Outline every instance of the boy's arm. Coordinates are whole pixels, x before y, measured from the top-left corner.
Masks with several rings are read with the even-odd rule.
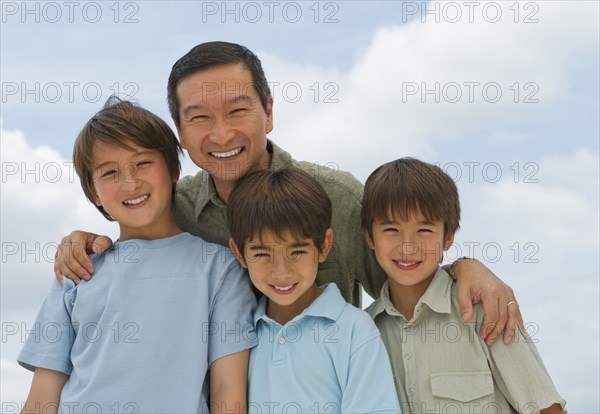
[[[55,276],[59,283],[63,284],[63,276],[71,280],[76,284],[83,280],[89,281],[94,270],[93,265],[88,255],[94,253],[98,254],[103,252],[112,245],[112,241],[109,237],[81,231],[73,231],[62,239],[55,256],[54,270]]]
[[[469,322],[473,316],[473,305],[482,302],[484,310],[484,319],[480,332],[480,336],[489,345],[493,344],[504,331],[503,340],[505,344],[510,344],[515,334],[515,329],[518,323],[523,326],[523,320],[513,290],[478,260],[464,257],[458,259],[451,265],[445,267],[449,274],[457,280],[457,296],[460,306],[461,316],[464,322]]]
[[[41,368],[36,368],[33,378],[30,391],[21,414],[32,413],[44,413],[53,414],[58,413],[60,398],[63,387],[69,376],[62,372]]]
[[[247,413],[247,380],[248,370],[249,350],[245,350],[240,352],[228,355],[218,359],[211,364],[210,371],[210,411],[212,414],[219,413]]]
[[[553,405],[547,408],[540,410],[540,414],[564,414],[567,412],[558,404],[553,404]]]

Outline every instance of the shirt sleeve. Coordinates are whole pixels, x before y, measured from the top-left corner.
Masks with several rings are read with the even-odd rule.
[[[26,342],[18,357],[18,363],[26,369],[33,371],[38,367],[62,372],[70,376],[72,369],[70,354],[75,338],[75,333],[71,319],[71,312],[72,306],[71,301],[74,297],[75,286],[70,280],[66,280],[63,287],[55,280],[45,299],[34,324],[28,331]]]
[[[232,260],[226,271],[216,295],[212,306],[208,334],[208,359],[209,365],[219,358],[251,348],[257,344],[257,337],[255,333],[252,317],[256,304],[256,298],[251,288],[249,277],[241,266]]]
[[[531,337],[522,333],[520,329],[516,329],[513,341],[508,346],[499,341],[489,348],[489,357],[490,366],[494,380],[502,393],[508,401],[518,412],[533,413],[538,413],[542,410],[558,402],[564,410],[566,402],[559,394],[549,375]]]
[[[361,336],[363,340],[356,338],[356,349],[352,350],[350,357],[347,381],[344,388],[340,413],[401,413],[399,405],[389,360],[387,352],[377,329],[369,316],[365,313],[366,319],[360,318],[360,331],[366,334]]]

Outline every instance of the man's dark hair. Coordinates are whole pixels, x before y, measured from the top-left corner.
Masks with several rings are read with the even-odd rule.
[[[180,124],[179,107],[179,103],[176,90],[179,83],[185,78],[193,74],[216,66],[234,64],[243,64],[251,73],[254,87],[258,94],[263,107],[266,111],[268,104],[268,100],[271,94],[260,60],[254,53],[247,48],[237,44],[219,41],[201,43],[193,48],[173,65],[168,82],[167,100],[171,116],[177,126]]]

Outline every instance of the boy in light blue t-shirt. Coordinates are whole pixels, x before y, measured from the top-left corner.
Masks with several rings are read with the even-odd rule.
[[[264,294],[254,315],[255,330],[260,342],[251,350],[249,372],[249,413],[301,412],[306,413],[399,413],[389,361],[379,333],[369,315],[345,302],[334,282],[318,286],[315,281],[319,266],[334,246],[331,226],[332,204],[321,185],[305,172],[291,166],[277,171],[265,170],[254,173],[242,179],[230,194],[227,207],[227,220],[230,232],[230,246],[239,261],[248,271],[254,287]]]
[[[169,126],[157,116],[128,102],[111,99],[84,127],[75,142],[73,159],[85,195],[107,219],[117,221],[120,231],[119,239],[110,250],[93,258],[96,274],[93,280],[75,285],[69,280],[62,286],[55,282],[42,307],[35,325],[43,335],[30,335],[18,359],[21,365],[35,371],[30,391],[23,412],[58,412],[187,413],[209,412],[224,412],[242,412],[246,406],[248,350],[256,342],[251,319],[256,300],[244,271],[237,263],[229,250],[183,232],[175,225],[171,210],[174,190],[180,171],[180,144]]]

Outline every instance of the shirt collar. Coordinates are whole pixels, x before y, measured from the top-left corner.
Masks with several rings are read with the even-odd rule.
[[[201,187],[195,204],[196,216],[199,217],[210,201],[219,208],[226,208],[226,204],[218,197],[213,178],[207,172],[201,171],[202,176],[201,181]],[[271,140],[267,140],[267,150],[271,155],[271,161],[270,170],[277,170],[292,164],[292,158],[290,154],[276,145]]]
[[[330,283],[320,286],[322,292],[301,314],[296,316],[290,322],[298,320],[306,316],[310,316],[327,318],[334,322],[338,320],[342,313],[346,303],[335,283]],[[256,328],[260,319],[269,322],[273,321],[266,314],[267,301],[268,297],[264,296],[259,299],[257,308],[254,314],[254,323]]]
[[[439,313],[451,313],[451,289],[453,281],[444,269],[439,266],[430,284],[426,291],[416,304],[416,309],[425,305],[429,307],[432,311]],[[380,299],[372,304],[371,313],[374,317],[383,312],[393,316],[402,316],[395,308],[391,300],[389,290],[389,282],[385,281],[380,294]]]

